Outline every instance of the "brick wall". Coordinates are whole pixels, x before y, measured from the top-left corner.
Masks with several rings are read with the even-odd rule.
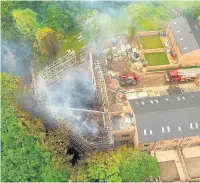
[[[129,129],[125,130],[113,131],[113,136],[116,141],[129,141],[133,143],[134,133],[134,129]]]
[[[158,35],[159,32],[163,32],[166,30],[161,30],[159,31],[141,31],[136,34],[139,36],[151,36]]]
[[[193,66],[197,65],[200,66],[200,49],[199,49],[197,50],[196,50],[192,52],[182,55],[180,59],[180,62],[182,66]]]
[[[167,65],[153,66],[147,66],[146,69],[147,73],[148,71],[159,70],[169,70],[176,69],[180,68],[180,64],[169,64]]]
[[[168,50],[165,48],[158,48],[154,49],[146,49],[142,51],[145,53],[158,53],[165,52]]]
[[[185,137],[180,145],[181,148],[190,147],[199,145],[198,144],[198,142],[200,146],[200,137],[199,136],[195,136],[193,137]]]
[[[176,139],[173,139],[160,141],[145,143],[138,144],[139,149],[143,151],[151,151],[151,150],[155,151],[174,150],[178,148],[178,147],[183,148],[196,146],[200,145],[200,136],[195,136],[193,137],[188,137]]]
[[[168,41],[172,50],[176,55],[178,60],[180,60],[180,56],[181,56],[179,48],[175,39],[172,31],[169,25],[166,30],[167,36]]]

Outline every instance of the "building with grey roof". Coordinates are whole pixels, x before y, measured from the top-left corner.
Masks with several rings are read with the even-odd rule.
[[[184,17],[178,17],[178,18],[171,20],[166,30],[168,41],[171,48],[172,53],[182,65],[200,65],[200,26],[197,20],[187,19]]]
[[[170,140],[175,139],[180,139],[188,137],[198,137],[199,142],[200,144],[200,137],[199,139],[200,133],[200,92],[193,92],[191,93],[177,94],[173,95],[152,97],[141,99],[129,100],[129,103],[135,115],[138,138],[139,143],[146,143],[153,142]]]
[[[170,27],[173,33],[175,39],[177,43],[180,50],[181,54],[183,54],[191,52],[200,48],[200,28],[197,21],[191,20],[189,20],[183,17],[179,17],[169,22]]]

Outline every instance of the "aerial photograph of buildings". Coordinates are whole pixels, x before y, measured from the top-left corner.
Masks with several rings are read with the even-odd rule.
[[[1,182],[200,182],[200,1],[164,1],[160,0],[144,1],[127,0],[104,1],[97,0],[21,1],[1,0]]]

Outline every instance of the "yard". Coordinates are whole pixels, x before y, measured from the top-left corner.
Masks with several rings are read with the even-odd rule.
[[[150,67],[151,66],[165,65],[169,64],[169,61],[167,56],[165,52],[163,54],[163,52],[161,53],[146,53],[145,55],[145,59]]]
[[[175,162],[172,160],[173,161],[169,161],[161,162],[159,163],[161,171],[161,180],[164,182],[168,182],[179,181],[180,179],[177,169]]]
[[[35,73],[37,73],[41,71],[41,70],[45,68],[45,66],[51,63],[51,60],[55,60],[65,55],[65,53],[68,49],[72,49],[77,52],[79,52],[84,46],[84,42],[83,40],[79,41],[76,37],[80,34],[80,31],[78,30],[72,30],[66,34],[66,39],[64,39],[57,53],[55,58],[50,59],[47,57],[43,55],[38,56],[36,60],[35,61],[34,69]]]
[[[200,168],[200,157],[195,157],[191,158],[187,158],[183,160],[185,160],[186,167],[188,171],[190,177],[194,179],[195,178],[200,178],[200,170],[199,172]]]
[[[142,44],[144,49],[151,49],[162,48],[164,47],[161,40],[159,36],[155,35],[157,36],[143,36],[138,39],[140,39],[140,43]]]
[[[57,54],[57,58],[58,58],[64,55],[67,50],[69,49],[73,49],[73,50],[78,52],[79,51],[84,47],[84,42],[82,39],[81,41],[77,40],[76,36],[80,34],[80,32],[76,30],[74,30],[67,34],[66,38],[61,45],[59,50]]]

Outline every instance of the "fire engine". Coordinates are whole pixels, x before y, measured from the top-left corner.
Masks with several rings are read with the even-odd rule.
[[[139,77],[133,74],[127,74],[120,76],[120,82],[122,85],[127,84],[133,84],[133,85],[137,84],[137,82],[139,79]]]
[[[180,69],[176,70],[172,70],[166,71],[166,77],[167,81],[173,82],[184,81],[191,81],[195,80],[198,76],[198,70],[196,69]]]

